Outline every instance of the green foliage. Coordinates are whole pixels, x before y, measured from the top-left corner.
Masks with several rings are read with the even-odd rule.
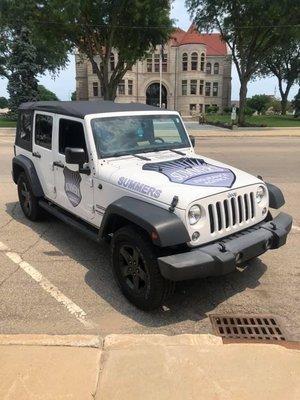
[[[8,100],[4,97],[0,97],[0,109],[3,109],[8,107]]]
[[[248,82],[257,71],[267,54],[271,53],[273,47],[279,43],[283,34],[288,26],[299,23],[299,8],[297,4],[294,0],[274,0],[270,1],[260,0],[185,0],[190,13],[200,30],[205,30],[212,31],[216,29],[220,32],[222,37],[229,47],[237,70],[241,85],[240,89],[239,110],[239,123],[243,125]]]
[[[172,22],[169,17],[170,5],[169,0],[154,1],[150,0],[66,0],[41,0],[43,7],[40,18],[44,21],[50,20],[54,22],[57,41],[65,41],[71,44],[90,60],[97,74],[101,84],[103,94],[105,99],[115,99],[118,84],[128,69],[139,59],[144,57],[150,48],[167,41],[172,30]],[[113,50],[116,62],[114,70],[110,71],[110,57]]]
[[[255,110],[255,109],[252,108],[247,105],[246,106],[244,112],[246,116],[250,116],[254,114]]]
[[[76,89],[73,93],[72,91],[71,97],[71,101],[76,101],[77,98],[76,93]]]
[[[246,100],[246,106],[252,109],[252,114],[255,110],[256,111],[259,113],[263,113],[269,108],[271,104],[271,100],[270,96],[264,95],[255,95]]]
[[[39,74],[43,74],[46,70],[56,74],[58,69],[66,65],[68,58],[67,52],[71,47],[67,41],[57,41],[56,26],[51,23],[51,21],[41,20],[41,13],[44,8],[43,1],[33,0],[20,1],[18,0],[0,0],[0,40],[0,69],[0,75],[8,76],[10,72],[8,64],[14,41],[15,33],[26,27],[32,45],[35,49],[36,56],[35,57],[36,68]]]
[[[219,108],[218,106],[211,106],[207,108],[206,111],[207,114],[216,114],[218,112]]]
[[[46,88],[42,85],[38,85],[38,91],[37,100],[42,101],[57,101],[59,100],[55,93],[52,92]]]
[[[226,114],[230,114],[232,110],[232,107],[224,107],[223,109],[223,113]]]
[[[20,30],[16,31],[11,47],[12,51],[11,55],[9,59],[8,67],[11,72],[8,83],[7,90],[10,96],[9,105],[12,115],[16,115],[18,107],[22,102],[35,101],[38,95],[38,87],[36,77],[38,70],[36,63],[36,51],[30,40],[30,36],[28,31],[25,27]]]

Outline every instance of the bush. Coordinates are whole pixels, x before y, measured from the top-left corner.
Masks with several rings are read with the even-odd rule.
[[[7,99],[4,97],[0,97],[0,109],[8,108],[8,99]]]
[[[226,114],[230,114],[232,110],[232,108],[230,107],[224,107],[223,109],[223,113]]]
[[[218,106],[211,106],[207,108],[206,113],[209,114],[214,114],[218,112],[219,108]]]
[[[254,114],[255,111],[256,110],[250,107],[246,106],[244,110],[244,112],[246,116],[250,116]]]
[[[272,101],[270,97],[267,95],[256,95],[246,100],[246,106],[259,113],[262,113],[266,111],[270,105],[271,101]]]

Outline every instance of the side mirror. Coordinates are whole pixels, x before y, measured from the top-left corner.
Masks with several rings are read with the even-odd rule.
[[[74,148],[66,147],[65,150],[65,159],[67,164],[76,164],[80,166],[82,166],[86,161],[86,153],[84,149],[82,148]]]
[[[189,137],[193,147],[195,147],[195,141],[196,143],[195,138],[195,137],[191,135]]]

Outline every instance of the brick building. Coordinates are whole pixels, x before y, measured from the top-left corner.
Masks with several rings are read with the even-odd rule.
[[[177,28],[171,39],[164,47],[164,54],[162,68],[162,102],[165,107],[171,110],[177,110],[186,116],[195,110],[203,113],[208,106],[217,106],[220,110],[231,105],[231,57],[226,45],[221,39],[219,34],[199,34],[193,25],[186,32]],[[155,105],[159,105],[159,69],[160,45],[155,51],[148,54],[146,58],[137,62],[125,75],[118,88],[116,102],[140,102]],[[76,54],[76,91],[78,100],[95,100],[101,98],[101,88],[97,76],[93,71],[91,63],[80,54]],[[117,61],[117,52],[111,54],[111,71]]]

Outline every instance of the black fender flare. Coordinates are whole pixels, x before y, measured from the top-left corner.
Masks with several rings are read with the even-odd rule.
[[[190,237],[184,224],[176,214],[160,207],[142,200],[127,196],[125,196],[108,205],[103,217],[99,232],[100,238],[102,238],[118,229],[119,227],[123,225],[124,220],[134,224],[145,230],[150,236],[154,244],[160,247],[166,247],[186,243],[190,241]],[[120,220],[123,223],[120,225]]]
[[[28,180],[30,181],[33,192],[36,197],[43,197],[44,193],[37,174],[36,170],[32,161],[27,157],[23,155],[18,155],[13,158],[12,163],[12,173],[13,181],[17,184],[19,173],[20,175],[20,169],[24,171]]]
[[[284,205],[285,203],[284,195],[283,194],[280,188],[270,183],[265,183],[267,187],[269,195],[269,207],[274,209],[278,209]]]

